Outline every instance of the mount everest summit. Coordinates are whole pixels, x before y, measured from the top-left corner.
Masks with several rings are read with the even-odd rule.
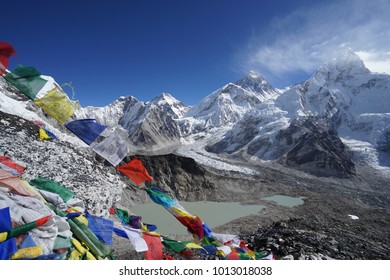
[[[253,164],[270,161],[278,163],[318,175],[332,175],[341,176],[355,174],[355,164],[369,165],[389,174],[390,167],[390,76],[370,72],[359,57],[350,50],[341,56],[331,60],[318,68],[311,78],[296,85],[282,89],[275,88],[258,73],[252,72],[236,82],[225,85],[208,95],[193,107],[186,106],[166,92],[146,103],[131,96],[123,97],[104,107],[80,107],[75,114],[75,118],[94,118],[100,123],[108,126],[109,130],[126,135],[133,154],[156,154],[175,152],[180,154],[199,156],[221,162],[232,159],[240,159]],[[6,102],[14,102],[1,80],[2,85],[0,109],[8,113],[19,115],[28,119],[34,118],[46,123],[66,140],[82,145],[48,119],[25,99],[25,109],[13,112]]]

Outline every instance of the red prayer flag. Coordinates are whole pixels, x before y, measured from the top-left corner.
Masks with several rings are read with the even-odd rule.
[[[0,75],[3,75],[8,66],[8,61],[9,57],[15,54],[15,51],[12,45],[6,42],[0,42]]]
[[[227,257],[228,257],[228,260],[239,260],[240,258],[239,259],[239,255],[234,249],[230,252],[232,253],[229,253]]]
[[[35,221],[37,227],[44,225],[52,216],[50,215],[39,219]]]
[[[198,236],[199,240],[203,239],[204,235],[203,223],[202,222],[198,216],[177,216],[176,219],[180,221],[183,225],[187,227],[188,231]]]
[[[163,255],[162,250],[162,244],[161,237],[159,236],[149,234],[144,232],[143,234],[143,238],[147,244],[149,250],[145,252],[145,256],[146,260],[162,260]]]
[[[117,166],[116,169],[123,173],[125,175],[129,178],[137,185],[139,185],[146,181],[152,182],[153,178],[151,177],[146,169],[143,165],[141,160],[137,159],[133,159],[128,163],[124,165],[120,166]]]
[[[24,167],[12,161],[10,157],[6,156],[0,156],[0,163],[9,167],[15,170],[20,174],[21,174],[25,171],[26,167]]]

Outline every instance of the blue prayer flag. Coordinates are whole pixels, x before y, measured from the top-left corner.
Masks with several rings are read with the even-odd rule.
[[[88,227],[99,239],[100,240],[107,244],[112,245],[112,237],[114,226],[114,222],[110,220],[102,218],[97,216],[91,215],[87,215],[88,223]]]
[[[15,240],[16,239],[12,238],[5,241],[1,242],[0,243],[0,260],[9,260],[14,253],[18,250],[16,244]],[[12,227],[11,219],[10,214],[8,206],[7,208],[0,209],[0,232],[4,232],[10,230]]]
[[[84,142],[88,145],[91,145],[96,139],[107,127],[98,123],[97,123],[95,119],[83,119],[81,120],[75,120],[69,123],[65,124],[65,127],[68,129],[77,136]]]

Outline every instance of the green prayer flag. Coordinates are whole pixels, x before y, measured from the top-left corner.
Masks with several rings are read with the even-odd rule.
[[[163,240],[162,242],[164,246],[173,251],[177,253],[179,253],[186,249],[186,245],[189,243],[191,243],[191,241],[185,241],[183,242],[170,239],[166,237],[162,236]]]
[[[4,77],[7,81],[18,89],[32,100],[35,100],[37,93],[43,88],[47,81],[40,76],[42,74],[38,70],[33,67],[20,66],[11,72],[6,74]]]
[[[42,190],[47,191],[58,194],[62,199],[66,202],[74,196],[74,193],[63,186],[55,182],[45,178],[38,177],[38,178],[31,180],[29,183],[37,188]]]

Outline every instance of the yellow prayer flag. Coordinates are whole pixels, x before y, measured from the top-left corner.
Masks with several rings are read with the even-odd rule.
[[[188,243],[185,245],[187,248],[198,249],[204,249],[204,248],[197,244],[190,242],[192,243]]]
[[[184,216],[188,216],[193,217],[193,215],[192,215],[185,210],[181,206],[179,207],[183,209],[179,209],[178,207],[174,206],[170,207],[172,208],[168,208],[174,213],[171,213],[175,216],[184,217]]]
[[[36,246],[32,247],[24,248],[18,250],[11,258],[12,260],[25,259],[30,259],[35,258],[39,256],[43,255],[43,250],[42,246]]]
[[[84,214],[81,214],[81,215],[75,218],[76,219],[80,222],[86,225],[87,227],[88,225],[88,220]],[[68,208],[68,212],[71,213],[75,213],[80,212],[80,209],[79,209],[72,207],[70,208]]]
[[[39,136],[40,140],[50,140],[51,138],[46,132],[44,129],[40,128],[39,129]]]
[[[8,232],[1,232],[0,235],[0,242],[2,242],[6,240],[8,236]]]
[[[63,125],[72,115],[77,108],[77,104],[71,101],[68,97],[59,87],[55,87],[55,88],[51,90],[45,95],[41,98],[34,101],[41,109],[50,115]]]
[[[76,250],[82,254],[86,253],[86,259],[89,260],[96,260],[96,259],[89,250],[84,247],[83,246],[77,239],[73,238],[72,237],[71,241]]]

